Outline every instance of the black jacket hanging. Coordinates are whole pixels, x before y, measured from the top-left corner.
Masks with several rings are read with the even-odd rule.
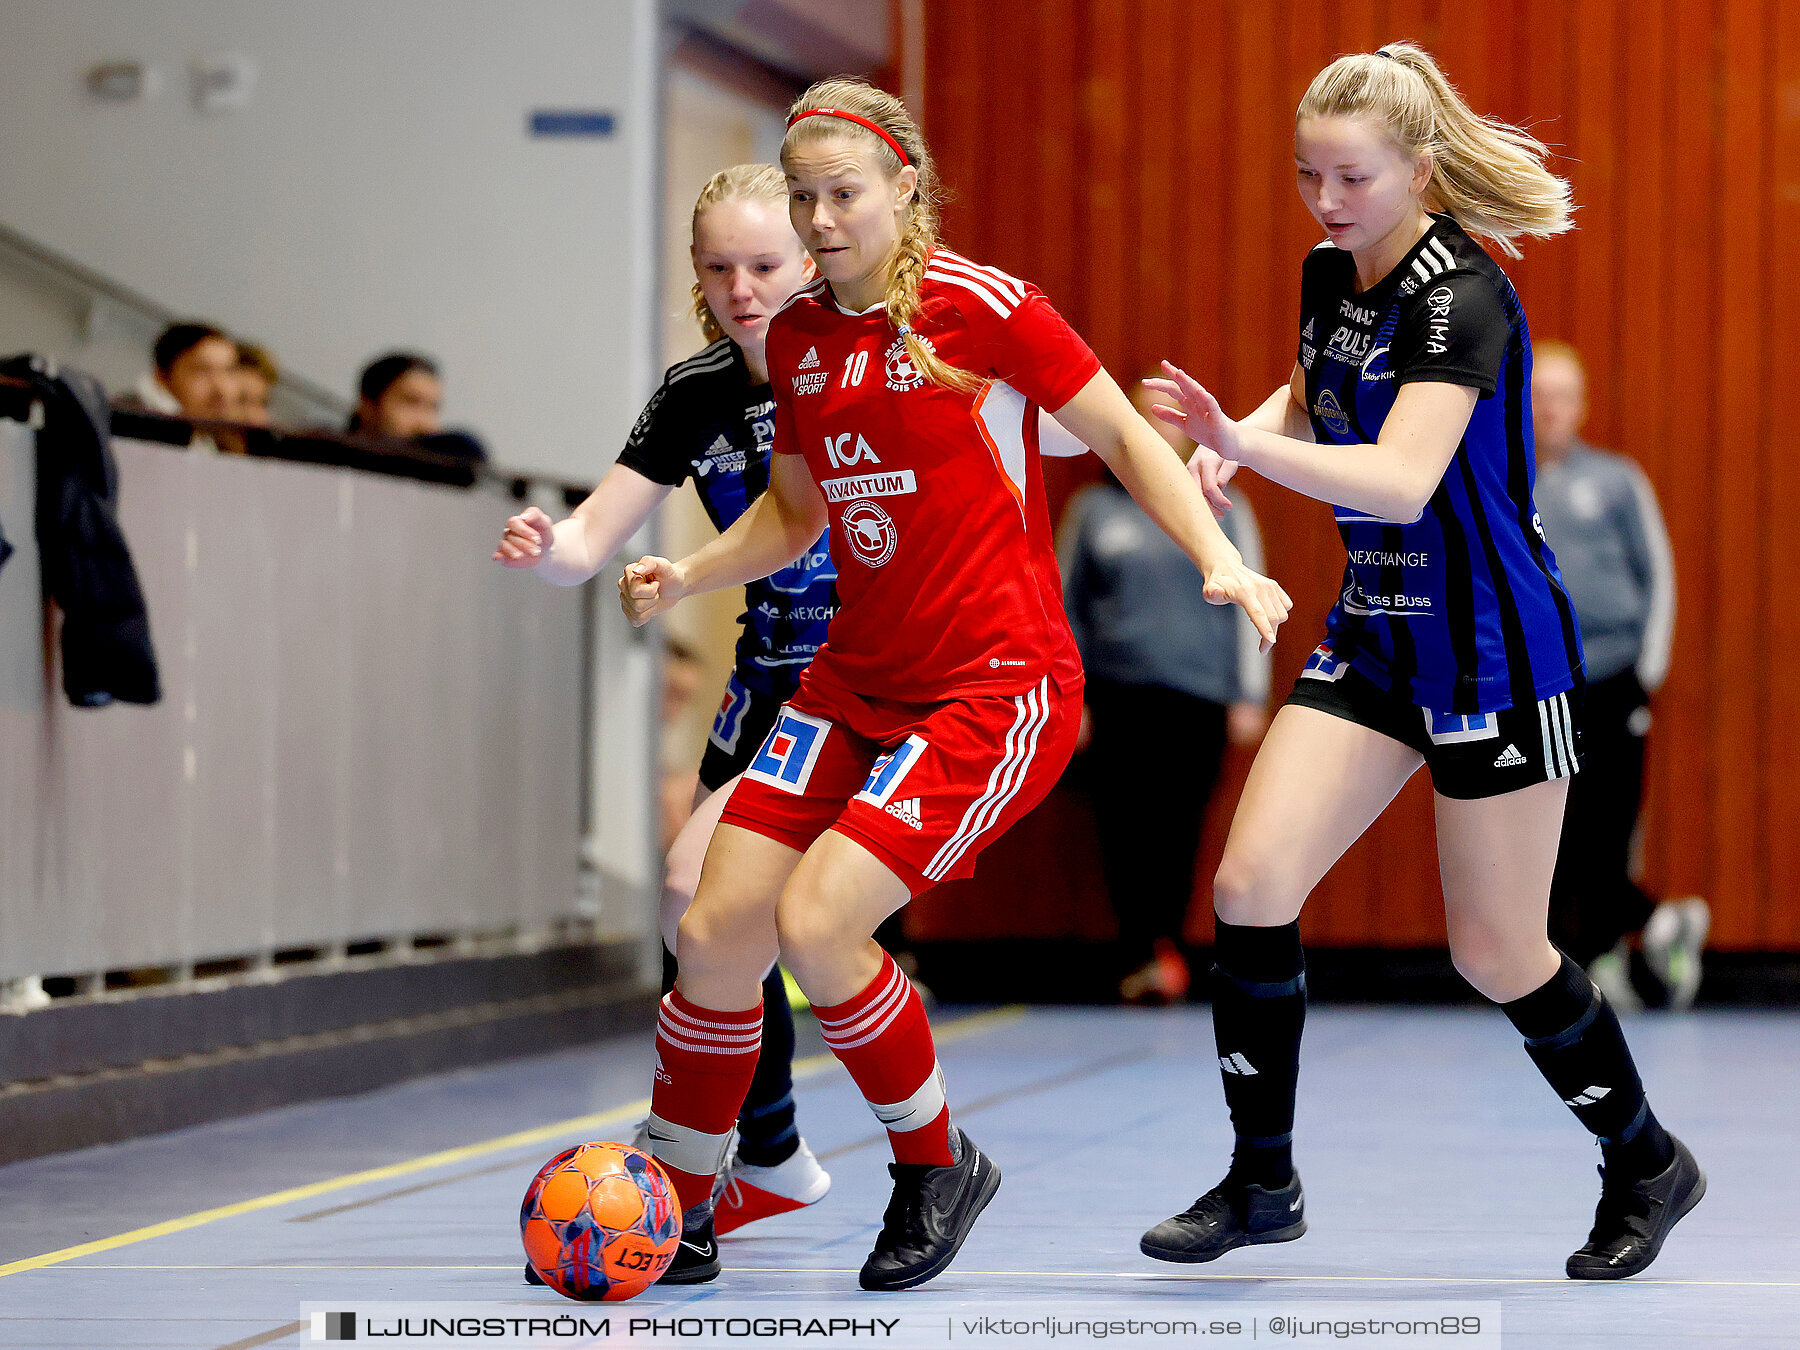
[[[55,601],[64,613],[61,640],[64,691],[75,706],[101,707],[115,700],[150,705],[161,698],[144,597],[116,513],[119,477],[110,444],[110,407],[104,390],[95,378],[42,357],[25,354],[0,360],[0,373],[31,381],[45,416],[36,438],[36,523],[44,596]]]

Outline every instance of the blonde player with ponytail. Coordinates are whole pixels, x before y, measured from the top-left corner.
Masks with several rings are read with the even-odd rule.
[[[692,216],[693,313],[708,344],[700,353],[669,368],[612,469],[570,518],[557,523],[535,507],[508,520],[494,559],[558,585],[579,585],[606,564],[673,490],[690,478],[710,518],[720,530],[729,527],[767,486],[774,426],[765,350],[770,318],[813,273],[786,217],[786,181],[775,165],[742,164],[715,173],[699,194]],[[833,581],[826,542],[816,533],[793,566],[747,588],[737,660],[700,766],[693,813],[672,846],[666,867],[660,924],[667,950],[674,953],[676,925],[692,899],[707,841],[738,777],[822,641],[833,605]],[[795,1036],[779,970],[758,968],[771,1005],[755,1082],[745,1101],[741,1131],[719,1206],[719,1231],[814,1203],[825,1195],[830,1180],[797,1133],[790,1070]]]
[[[1141,418],[1082,341],[1034,287],[939,246],[931,155],[900,100],[857,81],[818,84],[793,106],[782,154],[792,222],[820,273],[772,323],[767,351],[777,410],[776,459],[769,492],[723,537],[679,562],[646,557],[620,580],[624,610],[638,624],[692,593],[734,584],[784,565],[829,521],[841,603],[822,651],[737,788],[710,845],[697,896],[679,928],[680,979],[661,1009],[650,1140],[680,1192],[686,1230],[674,1273],[690,1281],[716,1274],[708,1197],[753,1066],[760,1021],[756,974],[778,951],[812,1001],[823,1033],[890,1136],[894,1193],[859,1281],[868,1290],[912,1288],[944,1270],[999,1184],[999,1169],[951,1122],[944,1081],[918,994],[870,936],[885,918],[936,881],[969,875],[979,852],[1047,793],[1070,757],[1079,720],[1082,673],[1064,614],[1038,459],[1040,408],[1093,449],[1205,575],[1209,600],[1241,605],[1269,643],[1290,606],[1279,586],[1245,567],[1172,450]]]
[[[1200,383],[1168,365],[1169,380],[1151,382],[1182,405],[1159,413],[1200,444],[1192,464],[1215,507],[1227,506],[1218,489],[1240,466],[1333,507],[1349,558],[1323,639],[1266,736],[1239,803],[1215,883],[1214,1028],[1236,1145],[1227,1177],[1186,1210],[1145,1233],[1141,1250],[1163,1261],[1207,1262],[1239,1246],[1295,1240],[1306,1231],[1301,1189],[1290,1151],[1306,980],[1296,918],[1308,894],[1423,764],[1431,772],[1451,955],[1464,977],[1508,1014],[1538,1070],[1603,1148],[1603,1188],[1590,1239],[1565,1262],[1571,1279],[1618,1279],[1643,1271],[1706,1186],[1692,1155],[1652,1113],[1614,1012],[1580,967],[1549,943],[1546,914],[1569,778],[1580,769],[1583,662],[1574,614],[1532,503],[1531,343],[1517,293],[1475,237],[1516,257],[1518,238],[1552,236],[1570,228],[1569,186],[1545,168],[1546,148],[1523,131],[1474,114],[1421,48],[1395,43],[1375,53],[1342,57],[1317,76],[1297,109],[1294,148],[1299,193],[1327,236],[1305,259],[1297,359],[1289,380],[1242,422],[1231,421]]]

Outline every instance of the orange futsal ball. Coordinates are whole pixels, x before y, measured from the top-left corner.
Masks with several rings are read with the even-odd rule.
[[[676,1253],[682,1226],[670,1178],[650,1155],[622,1143],[596,1142],[576,1146],[548,1161],[529,1185],[520,1210],[521,1236],[529,1263],[549,1287],[571,1299],[616,1301],[634,1297],[661,1277]]]

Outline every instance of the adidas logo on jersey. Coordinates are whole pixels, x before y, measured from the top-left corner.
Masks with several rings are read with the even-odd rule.
[[[809,349],[796,368],[800,370],[817,369],[821,364],[815,345]]]
[[[705,477],[714,472],[722,474],[740,473],[746,468],[746,453],[736,448],[725,434],[721,434],[706,449],[704,457],[694,462],[694,470],[697,477]]]
[[[1494,762],[1495,768],[1516,767],[1524,765],[1529,761],[1519,751],[1514,744],[1509,743],[1504,751]]]
[[[886,804],[884,810],[915,830],[922,830],[922,821],[920,815],[920,799],[912,798]]]
[[[1564,1099],[1566,1105],[1573,1107],[1578,1106],[1592,1105],[1598,1102],[1610,1093],[1611,1089],[1603,1086],[1591,1086],[1572,1098]]]
[[[1309,318],[1307,323],[1303,330],[1301,335],[1303,339],[1312,340],[1315,336],[1315,319]]]
[[[1242,1052],[1236,1052],[1228,1057],[1221,1057],[1218,1062],[1221,1069],[1224,1073],[1240,1076],[1257,1076],[1257,1071],[1250,1063]]]

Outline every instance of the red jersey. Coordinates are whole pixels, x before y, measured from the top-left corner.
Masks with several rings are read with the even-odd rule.
[[[771,322],[766,353],[776,405],[775,453],[802,453],[828,504],[840,606],[808,679],[830,678],[863,695],[922,703],[971,694],[1015,694],[1030,689],[1055,666],[1080,669],[1062,604],[1060,580],[1039,466],[1038,409],[1058,410],[1101,369],[1099,360],[1035,287],[941,249],[931,255],[913,328],[945,360],[984,379],[972,394],[933,385],[915,368],[880,305],[857,315],[840,309],[823,279],[799,292]]]

